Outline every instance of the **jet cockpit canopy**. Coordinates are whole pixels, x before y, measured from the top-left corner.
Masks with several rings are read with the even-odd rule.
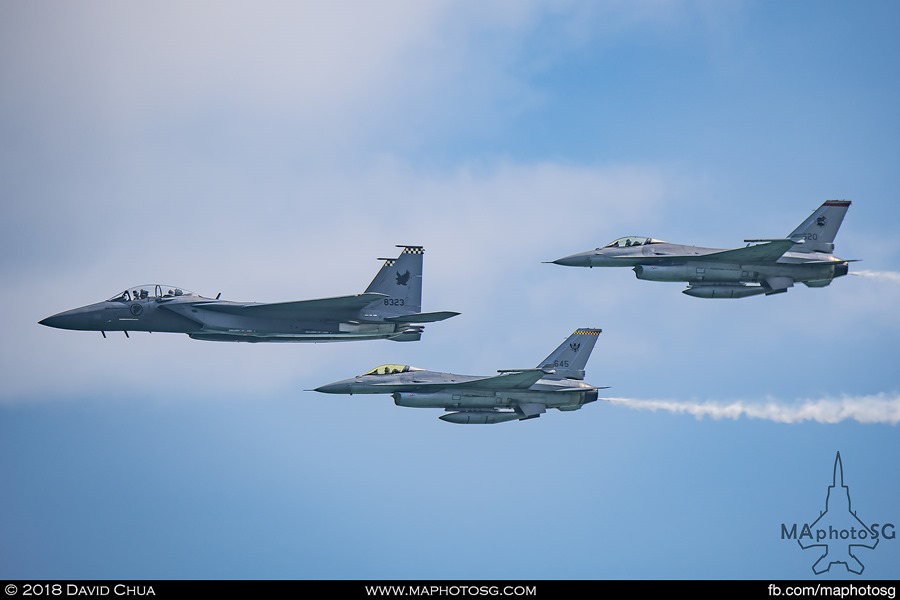
[[[131,287],[109,299],[108,302],[126,302],[147,299],[171,298],[183,296],[197,296],[192,292],[176,286],[157,284],[145,284]]]
[[[666,242],[656,239],[647,237],[631,236],[627,236],[618,239],[608,244],[603,248],[620,248],[636,246],[641,246],[651,244],[661,244]]]
[[[363,376],[372,375],[380,375],[404,373],[412,371],[422,371],[423,369],[408,365],[394,364],[383,364],[363,374]]]

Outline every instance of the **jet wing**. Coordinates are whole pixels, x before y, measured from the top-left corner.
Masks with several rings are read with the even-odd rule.
[[[504,372],[499,375],[453,385],[455,387],[475,387],[481,389],[497,390],[506,389],[527,389],[548,374],[542,369],[526,369],[519,371],[512,371]]]
[[[242,304],[230,302],[221,302],[215,301],[195,303],[194,306],[206,310],[238,315],[268,318],[314,318],[322,316],[332,316],[336,313],[347,313],[360,310],[373,302],[387,298],[386,294],[368,292],[356,295],[288,302]]]
[[[775,240],[746,247],[718,252],[702,256],[702,260],[709,260],[725,262],[743,263],[769,262],[778,260],[785,253],[798,242],[788,239],[784,240]]]
[[[787,239],[768,241],[754,245],[741,248],[694,254],[658,254],[654,256],[624,256],[614,260],[621,260],[623,264],[648,265],[663,265],[684,264],[691,261],[701,261],[735,263],[746,263],[774,262],[798,242]]]
[[[461,389],[468,388],[486,390],[496,390],[527,389],[548,373],[541,369],[525,369],[520,371],[508,371],[496,376],[483,377],[457,382],[436,381],[432,382],[412,382],[400,384],[387,382],[383,384],[372,384],[374,388],[383,386],[387,389],[407,391],[420,391],[424,392],[448,389]]]

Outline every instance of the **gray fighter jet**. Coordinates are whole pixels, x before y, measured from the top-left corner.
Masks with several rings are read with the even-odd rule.
[[[584,368],[600,333],[600,329],[583,328],[576,331],[534,369],[499,370],[496,376],[476,376],[430,371],[402,364],[386,364],[375,368],[362,375],[318,387],[314,391],[335,394],[391,394],[397,406],[420,408],[441,408],[449,412],[438,418],[451,423],[464,424],[490,424],[540,417],[549,407],[563,411],[573,411],[598,399],[598,389],[603,389],[584,383]]]
[[[688,282],[688,287],[682,293],[699,298],[740,298],[763,294],[768,295],[785,292],[797,281],[814,288],[828,286],[834,278],[847,275],[849,261],[833,256],[835,237],[851,202],[844,200],[830,200],[825,202],[786,238],[743,240],[749,243],[745,248],[721,249],[674,244],[647,237],[622,237],[600,248],[557,259],[551,263],[565,266],[588,267],[632,267],[638,279],[668,282]]]
[[[318,342],[384,339],[396,341],[416,341],[421,338],[423,324],[443,320],[460,314],[453,311],[421,313],[423,257],[424,251],[421,246],[397,246],[403,249],[398,258],[378,259],[386,261],[363,294],[277,303],[234,302],[203,297],[176,286],[154,284],[131,287],[105,301],[63,312],[41,320],[40,324],[61,329],[99,331],[106,337],[106,331],[133,331],[185,333],[193,339],[215,341],[260,342]]]

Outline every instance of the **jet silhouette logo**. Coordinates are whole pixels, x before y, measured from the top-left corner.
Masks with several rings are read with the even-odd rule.
[[[825,227],[827,223],[827,219],[825,216],[822,216],[818,217],[816,222],[818,227]]]
[[[405,273],[401,274],[398,272],[396,275],[396,279],[397,285],[408,285],[408,281],[410,277],[410,272],[408,269]]]
[[[844,485],[843,468],[839,451],[835,459],[832,483],[827,489],[824,511],[820,511],[818,518],[811,523],[804,523],[800,528],[796,522],[789,528],[782,522],[781,527],[781,539],[795,539],[803,550],[814,549],[821,553],[812,566],[813,572],[818,575],[829,571],[834,564],[843,564],[848,571],[857,574],[862,574],[864,567],[857,554],[859,548],[875,549],[881,538],[892,540],[896,537],[895,526],[891,523],[866,525],[852,508],[848,485]]]

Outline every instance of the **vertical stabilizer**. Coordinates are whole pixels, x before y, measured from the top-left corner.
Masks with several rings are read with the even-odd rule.
[[[539,364],[538,368],[554,369],[556,377],[583,380],[585,375],[584,369],[598,338],[602,330],[594,328],[579,328],[570,335],[558,348]]]
[[[395,259],[379,259],[385,261],[382,267],[365,291],[384,294],[388,297],[383,300],[377,312],[385,317],[389,317],[421,312],[423,259],[424,249],[420,246],[404,246],[400,256]]]
[[[825,202],[787,237],[792,239],[797,238],[803,239],[803,243],[797,244],[790,248],[789,252],[820,252],[832,254],[834,250],[834,240],[846,213],[851,203],[849,200],[829,200]]]

